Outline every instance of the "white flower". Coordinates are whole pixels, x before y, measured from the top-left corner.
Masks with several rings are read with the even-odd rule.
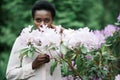
[[[42,43],[44,46],[49,45],[52,43],[58,45],[59,45],[60,41],[60,33],[56,33],[56,31],[55,30],[50,28],[45,28],[47,29],[43,29],[43,33],[41,35],[42,39]]]
[[[23,29],[19,37],[20,42],[23,46],[27,46],[30,41],[32,43],[34,38],[31,33],[31,30],[33,26],[29,25],[29,26]]]
[[[62,34],[61,32],[60,34],[61,30],[61,26],[57,26],[56,29],[52,29],[48,27],[44,26],[39,28],[41,29],[40,30],[36,29],[37,30],[32,30],[31,32],[32,26],[27,27],[29,28],[24,28],[22,31],[21,35],[20,36],[21,44],[24,44],[25,46],[29,45],[27,44],[30,43],[34,45],[41,46],[43,48],[47,46],[51,46],[49,45],[54,44],[58,49],[60,46],[61,41],[62,39],[63,43],[67,43],[67,47],[71,49],[75,48],[79,46],[83,46],[87,48],[88,51],[94,49],[98,49],[101,44],[100,42],[99,44],[99,38],[91,31],[90,30],[88,27],[82,28],[77,29],[79,30],[68,29],[64,29]]]
[[[64,33],[63,42],[67,42],[68,43],[68,47],[73,48],[74,48],[78,46],[82,46],[86,47],[88,51],[92,49],[97,49],[99,45],[99,41],[95,34],[91,31],[90,32],[89,28],[85,27],[86,28],[81,28],[77,30],[67,29],[69,30],[64,30],[63,35]]]
[[[34,25],[29,25],[29,26],[23,29],[20,35],[23,35],[24,33],[27,34],[25,33],[30,33],[33,26]]]

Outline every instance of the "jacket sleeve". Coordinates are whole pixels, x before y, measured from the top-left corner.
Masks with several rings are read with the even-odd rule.
[[[9,59],[8,64],[6,72],[6,78],[9,80],[24,79],[26,79],[34,75],[35,75],[35,70],[32,69],[32,62],[30,62],[25,65],[21,67],[20,66],[20,62],[19,53],[17,53],[18,49],[19,51],[21,47],[21,45],[19,41],[19,37],[18,37],[15,42],[11,51],[11,53]]]

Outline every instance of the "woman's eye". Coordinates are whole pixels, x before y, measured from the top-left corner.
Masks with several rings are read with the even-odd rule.
[[[46,18],[45,21],[45,23],[47,23],[51,20],[47,18]]]
[[[36,22],[41,22],[42,20],[38,18],[34,20],[38,21]]]

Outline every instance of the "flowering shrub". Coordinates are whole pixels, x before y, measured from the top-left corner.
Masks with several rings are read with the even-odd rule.
[[[72,77],[76,78],[80,77],[79,78],[84,80],[88,80],[95,79],[93,80],[106,79],[111,79],[113,80],[116,73],[114,71],[117,66],[112,65],[116,62],[117,62],[117,57],[112,52],[110,49],[110,48],[113,44],[112,43],[111,37],[114,41],[114,39],[119,38],[120,40],[120,35],[119,31],[120,29],[116,26],[112,25],[108,25],[104,30],[98,31],[90,31],[88,30],[89,37],[87,36],[85,31],[88,31],[86,30],[83,32],[85,33],[81,35],[86,36],[86,41],[83,36],[82,38],[82,40],[79,36],[80,39],[74,48],[75,49],[69,49],[66,53],[63,59],[63,62],[65,61],[65,63],[63,63],[63,74],[64,76],[68,76],[69,78],[69,75],[74,76]],[[78,45],[80,41],[81,44],[83,38],[83,44],[82,46]],[[77,39],[76,39],[72,42],[77,42]],[[76,35],[80,36],[78,34],[78,33]],[[118,48],[120,47],[119,45]],[[65,68],[66,66],[66,69],[64,69]],[[91,34],[92,32],[92,36]],[[74,38],[73,36],[72,38]],[[116,40],[115,42],[117,42]],[[87,47],[86,45],[87,43]]]
[[[32,30],[32,26],[30,26],[26,28],[23,29],[20,36],[19,37],[20,42],[25,48],[21,50],[20,58],[22,59],[25,55],[29,57],[31,57],[33,56],[35,52],[41,53],[45,53],[51,50],[54,50],[57,54],[60,57],[56,57],[52,56],[54,54],[50,54],[51,58],[53,62],[51,65],[50,74],[52,75],[56,66],[58,62],[61,63],[61,69],[64,80],[109,80],[114,80],[112,79],[118,80],[119,76],[118,74],[120,68],[118,64],[119,63],[120,49],[119,51],[120,45],[120,28],[118,27],[119,25],[120,19],[118,16],[118,21],[117,26],[115,25],[110,25],[106,26],[103,30],[97,30],[93,31],[91,30],[87,27],[83,28],[79,28],[78,30],[68,29],[61,30],[61,26],[56,26],[56,29],[51,29],[44,25],[42,28],[36,30]]]

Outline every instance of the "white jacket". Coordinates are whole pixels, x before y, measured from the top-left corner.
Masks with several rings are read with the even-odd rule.
[[[43,65],[39,68],[35,70],[32,69],[32,63],[37,56],[38,55],[40,54],[35,53],[33,57],[31,58],[27,57],[27,56],[23,58],[22,65],[22,67],[20,67],[20,59],[19,57],[20,53],[16,52],[23,48],[24,47],[20,44],[19,39],[19,37],[18,37],[15,42],[14,44],[10,55],[8,64],[6,74],[6,78],[9,80],[62,80],[61,76],[61,72],[60,65],[56,67],[56,68],[52,76],[50,74],[50,63],[52,62],[47,63],[44,65]]]

